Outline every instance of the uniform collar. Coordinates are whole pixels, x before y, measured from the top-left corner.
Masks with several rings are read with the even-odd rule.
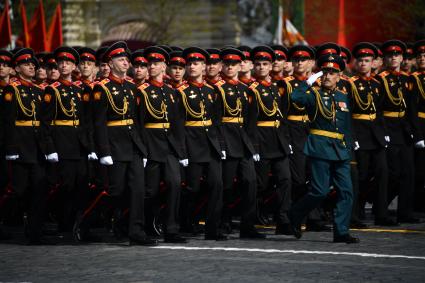
[[[239,80],[243,82],[243,83],[248,85],[249,84],[253,83],[255,80],[252,76],[251,78],[240,77]]]
[[[110,73],[108,78],[112,81],[119,84],[123,84],[125,80],[126,79],[122,79],[115,76],[111,73]]]
[[[149,82],[151,85],[162,88],[164,84],[164,82],[159,82],[153,79],[150,79]]]
[[[200,83],[193,81],[189,80],[188,83],[193,86],[200,88],[202,88],[204,85],[204,81]]]
[[[257,83],[258,82],[263,86],[265,87],[269,87],[273,84],[271,83],[273,82],[265,80],[261,80],[257,79]]]
[[[293,74],[294,78],[300,81],[305,81],[309,78],[306,76],[304,76]]]
[[[84,79],[82,79],[81,82],[86,85],[91,85],[92,83],[92,81]]]
[[[28,87],[34,86],[33,85],[33,83],[29,81],[27,81],[19,77],[18,78],[18,79],[21,84],[22,85]]]
[[[275,81],[279,81],[284,80],[285,77],[277,73],[278,74],[272,73],[271,72],[272,80]]]
[[[60,78],[57,80],[62,84],[66,86],[68,86],[72,85],[72,82],[67,80],[62,80],[64,79]]]
[[[206,81],[210,84],[215,84],[222,79],[220,78],[222,77],[218,76],[217,77],[213,79],[206,77],[205,78]]]
[[[173,86],[171,87],[175,89],[180,87],[181,86],[185,84],[185,83],[184,79],[182,82],[175,82],[171,80],[170,81],[170,85]]]

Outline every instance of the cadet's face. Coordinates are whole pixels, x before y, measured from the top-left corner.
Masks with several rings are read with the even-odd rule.
[[[365,75],[369,73],[371,71],[373,62],[373,57],[369,56],[367,57],[356,58],[356,64],[355,62],[356,69],[360,74]]]
[[[206,67],[206,73],[208,77],[215,77],[221,72],[222,68],[222,63],[220,62],[216,62],[218,63],[207,64]]]
[[[35,65],[32,63],[24,63],[20,64],[15,68],[16,72],[20,74],[22,76],[27,79],[35,76]]]
[[[36,79],[39,80],[43,80],[47,79],[47,73],[45,68],[43,67],[39,67],[36,71]]]
[[[0,63],[0,78],[3,78],[8,77],[11,73],[12,68],[8,65],[4,63]]]
[[[279,72],[283,71],[286,61],[287,60],[282,59],[280,60],[275,60],[273,63],[273,64],[272,68],[273,72],[279,73]]]
[[[338,71],[331,69],[322,69],[323,73],[323,75],[321,79],[322,83],[322,85],[324,88],[332,90],[333,89],[337,86],[336,85],[340,78],[340,74]]]
[[[403,60],[401,64],[402,68],[404,68],[406,70],[410,70],[412,67],[414,63],[414,59],[409,59],[407,58]]]
[[[244,73],[251,72],[251,71],[253,68],[253,62],[250,60],[245,60],[241,62],[241,72]]]
[[[49,80],[56,81],[59,77],[60,75],[58,69],[54,68],[48,68],[47,71],[47,77]]]
[[[183,80],[183,77],[185,73],[185,69],[184,68],[180,66],[172,65],[169,69],[169,74],[172,79],[173,80],[178,82]]]
[[[164,62],[149,62],[148,65],[148,72],[150,77],[156,77],[162,74],[165,74],[166,66]]]
[[[234,62],[232,63],[224,63],[223,66],[222,71],[225,76],[231,78],[237,77],[239,72],[241,69],[241,64],[239,63]]]
[[[283,67],[284,72],[288,73],[292,73],[293,69],[294,69],[293,65],[291,61],[285,61],[284,68]]]
[[[254,71],[257,76],[263,78],[267,77],[272,69],[272,64],[270,61],[262,60],[260,61],[255,61],[254,64]]]
[[[67,60],[62,60],[58,61],[58,69],[60,74],[63,75],[69,75],[76,69],[76,65],[72,62]]]
[[[81,61],[79,65],[79,69],[82,76],[86,78],[91,77],[93,73],[93,69],[95,68],[95,62],[91,61],[83,60],[85,61]]]
[[[197,78],[203,75],[203,73],[205,69],[205,63],[201,61],[195,61],[191,62],[188,62],[186,66],[187,72],[189,77],[193,78]],[[208,71],[208,67],[207,65],[207,69]]]
[[[291,60],[294,68],[294,73],[298,74],[302,74],[308,71],[311,65],[311,60],[309,60],[306,58],[295,58]]]
[[[424,70],[425,68],[425,53],[420,53],[416,58],[417,65],[419,69]]]
[[[129,61],[130,60],[126,57],[124,56],[122,57],[112,58],[109,63],[109,65],[112,71],[122,74],[126,74],[130,66]]]
[[[134,79],[137,80],[141,80],[146,79],[148,74],[148,70],[146,66],[138,65],[137,64],[134,68]]]
[[[110,70],[110,66],[106,63],[101,63],[99,66],[99,72],[101,77],[104,78],[108,77],[111,69]]]
[[[400,67],[401,63],[403,59],[403,58],[402,54],[391,54],[385,56],[385,63],[387,67],[391,69],[395,69],[399,67]]]

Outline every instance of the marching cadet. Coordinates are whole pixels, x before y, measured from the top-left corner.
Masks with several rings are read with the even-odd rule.
[[[416,57],[417,71],[412,74],[413,89],[411,94],[414,96],[416,109],[418,120],[418,126],[415,128],[418,133],[414,134],[423,137],[425,136],[425,94],[424,90],[425,84],[425,40],[420,40],[414,44],[414,52]],[[425,209],[424,203],[425,197],[424,184],[425,186],[425,176],[423,173],[425,169],[425,150],[419,144],[415,146],[415,211],[419,211],[423,212]]]
[[[220,76],[222,69],[222,62],[220,56],[220,50],[215,48],[205,50],[208,52],[209,56],[206,63],[205,78],[208,84],[213,85],[217,83],[217,82],[221,80],[221,76]]]
[[[248,133],[251,131],[256,122],[255,113],[251,113],[249,105],[253,98],[248,96],[250,92],[249,88],[238,80],[238,74],[241,68],[241,62],[246,59],[244,55],[240,50],[233,48],[225,48],[219,53],[223,61],[223,67],[222,71],[224,79],[215,85],[218,92],[218,109],[220,110],[221,124],[219,127],[223,162],[223,193],[224,197],[223,220],[224,224],[229,232],[231,231],[231,216],[229,208],[232,199],[234,180],[235,176],[239,179],[241,191],[241,203],[242,207],[241,211],[240,238],[249,238],[260,239],[265,238],[265,235],[258,232],[254,226],[256,215],[256,178],[254,160],[259,162],[259,156],[254,147]]]
[[[46,82],[49,84],[51,84],[57,81],[58,80],[60,75],[58,70],[58,66],[53,54],[54,53],[47,53],[44,59],[46,63],[46,68],[47,78]]]
[[[10,160],[13,172],[11,181],[12,187],[21,203],[26,203],[28,207],[25,207],[26,215],[26,220],[24,217],[25,231],[25,235],[30,245],[49,244],[42,236],[42,227],[47,198],[47,187],[45,181],[45,153],[46,147],[45,138],[45,133],[46,125],[40,120],[41,114],[40,107],[43,91],[36,85],[32,81],[35,75],[35,70],[39,66],[32,49],[22,48],[14,55],[13,60],[18,77],[5,88],[3,94],[3,107],[4,131],[8,134],[4,137],[6,156],[6,160]]]
[[[133,78],[134,82],[136,85],[136,87],[138,87],[145,83],[148,77],[147,62],[147,61],[143,54],[143,49],[139,49],[132,53],[131,58],[131,62],[134,70],[134,74]]]
[[[377,75],[382,71],[383,65],[383,60],[384,56],[382,51],[381,48],[382,44],[378,42],[375,42],[373,43],[378,50],[378,57],[374,60],[372,68],[373,72],[372,74],[373,76]]]
[[[291,231],[287,215],[291,202],[291,178],[289,164],[289,155],[291,151],[291,146],[288,141],[289,137],[287,126],[283,118],[282,110],[287,109],[284,105],[285,102],[279,93],[277,86],[270,81],[270,73],[275,67],[274,61],[277,60],[276,52],[268,46],[257,46],[251,50],[251,57],[254,62],[254,73],[256,81],[249,86],[255,98],[251,104],[254,112],[257,112],[257,119],[256,126],[251,135],[256,152],[258,152],[260,160],[256,164],[256,168],[259,194],[267,190],[270,178],[268,173],[272,172],[278,198],[278,202],[276,214],[276,234],[283,234],[290,235]]]
[[[45,56],[48,54],[44,52],[42,52],[36,54],[36,59],[37,59],[39,63],[39,67],[37,68],[36,73],[35,80],[34,80],[37,85],[42,85],[42,88],[48,85],[46,82],[47,80],[47,74]]]
[[[66,232],[71,230],[73,226],[75,218],[76,210],[81,209],[83,204],[80,199],[87,189],[87,176],[86,172],[87,168],[86,160],[89,153],[89,142],[87,132],[88,123],[83,108],[81,82],[72,82],[72,73],[79,63],[79,54],[74,48],[64,46],[57,48],[54,52],[54,56],[59,68],[60,77],[57,81],[45,88],[42,106],[42,119],[46,124],[50,124],[48,134],[47,160],[51,163],[57,163],[57,180],[60,184],[59,194],[62,202],[62,215],[59,221],[59,230]]]
[[[273,68],[271,73],[272,81],[275,82],[281,80],[282,80],[286,77],[284,71],[285,66],[288,59],[288,49],[285,47],[281,45],[272,45],[271,47],[274,51],[276,59],[273,63]]]
[[[98,80],[101,80],[109,77],[110,69],[109,63],[104,61],[105,56],[104,55],[109,46],[102,46],[97,49],[95,54],[96,58],[96,65],[98,69],[98,73],[97,76]]]
[[[222,185],[221,149],[218,137],[216,105],[217,94],[213,87],[205,83],[203,79],[203,73],[205,66],[210,54],[200,48],[195,47],[185,48],[182,54],[186,62],[186,70],[188,77],[188,83],[178,88],[180,96],[180,107],[183,112],[182,114],[185,118],[185,141],[188,158],[190,162],[186,170],[188,202],[187,213],[189,225],[193,227],[196,201],[201,185],[201,177],[205,175],[205,181],[207,185],[208,195],[208,200],[206,216],[205,235],[205,240],[225,240],[228,238],[219,232],[218,227],[220,222],[222,206],[222,197],[223,183]]]
[[[350,77],[352,72],[352,71],[350,68],[350,66],[351,60],[353,56],[350,50],[344,46],[340,46],[341,51],[340,55],[344,61],[346,65],[346,68],[344,72],[344,75]]]
[[[352,204],[352,189],[350,169],[351,151],[351,131],[350,127],[351,121],[351,115],[348,97],[336,88],[337,82],[346,65],[339,55],[332,54],[320,57],[317,64],[322,71],[312,76],[292,92],[291,100],[301,106],[305,107],[309,114],[311,126],[307,141],[304,147],[304,153],[310,158],[312,174],[312,189],[305,196],[292,206],[289,215],[295,237],[302,238],[300,226],[302,220],[311,210],[319,205],[327,197],[332,183],[338,189],[337,202],[334,214],[334,242],[358,243],[360,239],[350,236],[349,227]],[[321,76],[321,86],[310,86]]]
[[[247,85],[249,85],[255,81],[255,79],[252,75],[253,67],[253,62],[250,56],[251,48],[247,46],[239,46],[237,49],[241,51],[245,57],[244,56],[245,59],[241,61],[241,69],[239,73],[239,80],[243,83]]]
[[[170,78],[168,82],[170,87],[174,89],[178,89],[178,88],[186,83],[184,79],[185,73],[185,68],[186,62],[182,55],[182,51],[172,51],[169,55],[168,73]]]
[[[414,69],[415,61],[415,56],[412,43],[406,43],[406,52],[404,53],[403,60],[401,64],[401,69],[404,73],[405,72],[410,75]]]
[[[413,217],[412,212],[414,200],[414,168],[413,145],[416,143],[419,148],[425,147],[421,135],[414,136],[414,124],[417,118],[414,112],[415,106],[413,97],[410,93],[412,86],[411,82],[407,73],[400,71],[401,62],[407,46],[402,42],[398,40],[389,40],[382,45],[382,49],[384,56],[386,70],[380,73],[377,78],[384,87],[384,96],[382,110],[389,135],[385,137],[389,145],[387,152],[387,157],[389,172],[389,196],[388,201],[391,202],[397,194],[398,196],[398,207],[397,212],[398,222],[403,223],[416,223],[420,220]]]
[[[107,167],[109,185],[108,189],[114,210],[114,220],[113,227],[116,238],[122,237],[126,230],[123,224],[123,211],[127,206],[125,196],[129,195],[129,212],[128,235],[131,245],[156,245],[158,241],[148,238],[144,230],[145,226],[144,215],[144,169],[143,158],[148,154],[139,133],[139,123],[137,117],[137,100],[135,94],[135,86],[126,75],[130,65],[129,59],[130,55],[126,43],[121,41],[113,44],[105,51],[103,60],[109,64],[111,71],[108,78],[104,79],[94,86],[93,97],[94,137],[100,163]]]
[[[356,60],[355,66],[356,71],[356,75],[350,78],[351,88],[351,92],[348,96],[351,98],[353,135],[354,144],[357,149],[355,153],[358,165],[359,177],[359,187],[361,192],[354,192],[353,215],[358,214],[358,194],[362,195],[366,194],[365,190],[369,187],[370,176],[374,176],[376,181],[377,193],[374,201],[375,209],[375,225],[392,226],[397,224],[388,217],[388,203],[387,199],[388,181],[388,170],[386,154],[386,150],[388,143],[385,139],[386,134],[385,124],[382,111],[382,104],[384,97],[381,84],[372,75],[372,65],[378,54],[377,48],[371,43],[365,42],[361,42],[354,46],[353,50],[353,54]],[[364,205],[364,200],[359,199],[359,203]]]
[[[178,97],[173,89],[167,86],[163,80],[166,68],[166,63],[169,59],[168,53],[160,47],[155,46],[145,49],[144,53],[148,62],[149,82],[142,85],[137,89],[137,96],[140,100],[139,113],[142,127],[141,129],[142,135],[147,147],[147,156],[145,174],[150,177],[146,179],[146,200],[148,213],[153,215],[153,219],[147,216],[148,226],[155,228],[156,219],[158,218],[160,209],[159,198],[159,187],[162,179],[166,186],[166,204],[163,221],[164,231],[164,241],[172,243],[186,243],[186,239],[178,234],[179,229],[177,221],[179,206],[181,183],[180,164],[184,167],[188,167],[188,161],[184,144],[184,140],[183,117],[180,117],[178,107]]]

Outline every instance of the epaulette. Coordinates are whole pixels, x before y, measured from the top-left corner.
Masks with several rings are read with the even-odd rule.
[[[14,87],[21,85],[20,81],[18,80],[13,80],[15,81],[10,81],[10,85]]]
[[[411,74],[412,75],[418,75],[422,73],[420,72],[416,71]]]
[[[106,78],[104,79],[99,82],[98,83],[98,84],[103,85],[107,84],[107,83],[111,81],[107,78]]]
[[[289,82],[295,79],[295,77],[291,76],[287,76],[289,77],[284,78],[284,81]]]
[[[226,81],[225,80],[222,80],[218,81],[215,85],[218,87],[220,87],[226,83]]]
[[[148,83],[144,83],[138,87],[139,89],[143,90],[150,86],[150,84]]]
[[[249,85],[241,81],[239,81],[239,83],[247,87],[249,87]]]
[[[44,90],[49,84],[47,82],[43,82],[40,84],[38,84],[38,87]]]
[[[404,71],[400,71],[400,74],[407,76],[410,76],[409,73],[408,73]]]
[[[251,89],[256,89],[259,84],[259,82],[254,82],[248,87]]]
[[[349,78],[349,81],[354,82],[359,79],[359,76],[351,76],[353,77]]]
[[[374,77],[371,77],[371,81],[372,80],[380,84],[381,82]]]
[[[82,81],[78,80],[76,81],[74,81],[73,84],[74,85],[78,87],[81,87],[82,83],[83,85]]]
[[[209,88],[214,89],[214,87],[207,83],[203,84]]]
[[[179,87],[178,88],[179,91],[183,91],[190,86],[188,84],[184,84]]]
[[[346,80],[346,81],[350,80],[350,77],[347,76],[343,74],[341,75],[341,79]]]
[[[384,71],[378,74],[380,77],[385,77],[390,74],[388,71]]]
[[[56,81],[54,83],[50,84],[51,87],[56,88],[60,86],[62,84],[60,82]]]
[[[134,84],[134,80],[130,77],[126,76],[125,79],[127,81]]]

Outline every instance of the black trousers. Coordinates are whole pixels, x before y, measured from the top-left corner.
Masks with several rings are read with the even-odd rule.
[[[30,164],[32,163],[24,163],[17,161],[11,162],[12,166],[11,184],[14,191],[16,193],[20,203],[24,205],[24,209],[27,213],[29,226],[28,233],[31,240],[36,240],[40,238],[42,226],[44,218],[47,198],[47,185],[45,175],[45,165],[41,163]]]
[[[88,191],[87,160],[67,160],[61,159],[57,164],[57,173],[60,186],[59,189],[59,198],[63,207],[62,215],[60,218],[61,229],[67,231],[71,230],[75,220],[76,212],[85,208],[88,202]]]
[[[5,159],[5,153],[4,149],[0,147],[0,194],[1,196],[4,192],[9,182],[9,173],[8,164],[6,160]]]
[[[258,190],[261,191],[266,190],[269,186],[270,177],[269,174],[271,172],[276,186],[276,190],[278,198],[278,210],[276,213],[276,219],[279,224],[284,224],[289,223],[289,218],[288,220],[287,213],[291,205],[291,174],[289,166],[289,159],[286,157],[282,158],[270,159],[262,159],[258,162],[255,163],[256,173],[257,171],[258,186]]]
[[[167,234],[172,234],[177,233],[179,228],[178,225],[177,220],[179,208],[181,187],[181,180],[180,165],[177,158],[173,155],[168,155],[165,162],[161,162],[148,160],[145,170],[146,178],[146,201],[152,210],[151,212],[155,217],[159,216],[160,206],[159,198],[160,188],[160,183],[162,180],[165,184],[167,189],[166,198],[166,205],[163,224],[164,224],[164,232]]]
[[[224,205],[223,213],[226,215],[230,214],[228,207],[231,201],[232,192],[235,176],[239,179],[241,191],[241,200],[242,204],[241,219],[241,229],[250,229],[254,227],[256,216],[256,191],[257,193],[256,175],[253,157],[245,158],[228,158],[223,161],[223,183]]]
[[[370,180],[372,176],[374,177],[377,191],[374,195],[375,217],[381,219],[387,217],[388,211],[388,199],[387,195],[388,189],[388,165],[386,152],[384,148],[380,148],[372,150],[364,150],[360,149],[355,153],[356,155],[358,172],[359,188],[359,194],[360,198],[358,203],[360,204],[365,202],[362,196],[366,196],[368,193],[370,185]]]
[[[208,192],[208,201],[206,213],[206,219],[205,234],[213,236],[217,234],[221,218],[221,213],[223,205],[223,193],[222,170],[221,160],[213,157],[210,162],[204,163],[197,163],[191,162],[187,168],[186,172],[187,180],[188,201],[187,205],[188,205],[187,209],[190,223],[194,223],[191,216],[194,216],[197,196],[200,190],[201,181],[201,177],[205,175],[205,181]]]
[[[388,183],[389,191],[389,195],[388,202],[391,202],[398,195],[398,209],[397,214],[399,218],[405,218],[412,217],[414,199],[414,181],[415,175],[413,146],[407,145],[390,145],[387,151],[387,157],[389,173]]]
[[[106,166],[109,182],[109,186],[108,191],[111,197],[114,208],[121,211],[127,206],[126,196],[129,196],[129,237],[138,236],[145,236],[144,228],[145,224],[144,215],[144,199],[145,195],[143,159],[138,155],[134,153],[132,161],[126,162],[114,161],[113,165]]]
[[[414,151],[415,165],[415,178],[414,207],[415,211],[421,212],[425,212],[425,149],[416,149],[416,147]]]

